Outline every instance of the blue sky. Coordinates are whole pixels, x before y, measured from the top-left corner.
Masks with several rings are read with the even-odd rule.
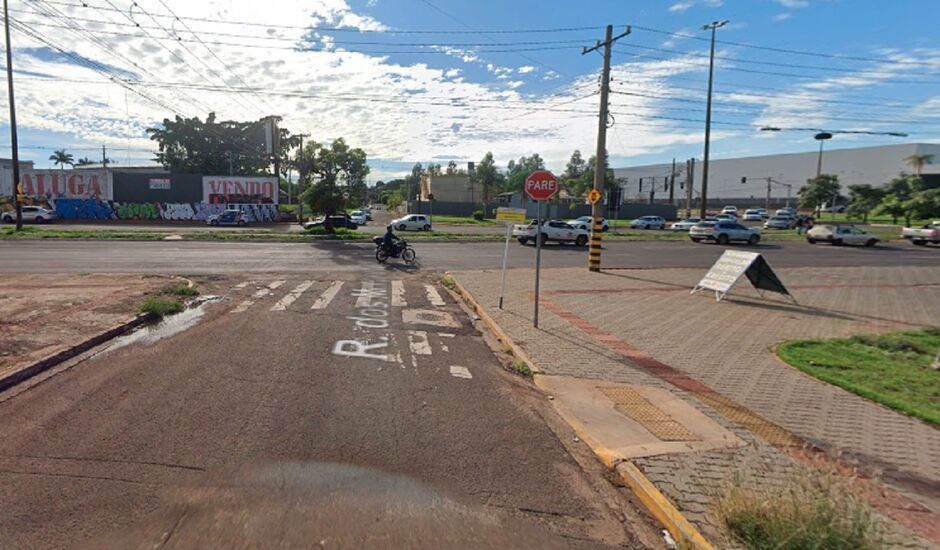
[[[340,136],[369,153],[373,180],[393,178],[416,162],[476,161],[489,149],[500,163],[537,152],[559,171],[574,148],[588,155],[595,149],[598,73],[602,60],[598,54],[581,55],[581,48],[602,37],[604,24],[615,24],[615,34],[632,24],[633,32],[615,45],[608,148],[614,167],[701,156],[709,34],[700,27],[714,20],[730,20],[718,33],[712,156],[718,158],[813,149],[812,131],[759,132],[760,126],[908,133],[908,138],[838,133],[830,148],[940,139],[940,39],[924,21],[940,20],[940,2],[909,0],[890,4],[872,0],[707,0],[567,2],[555,1],[359,0],[283,1],[211,0],[197,3],[174,0],[113,0],[120,10],[109,10],[105,0],[59,0],[44,7],[20,0],[12,2],[13,17],[36,35],[13,34],[22,156],[47,166],[51,149],[66,147],[77,157],[99,157],[102,143],[120,163],[140,163],[151,157],[144,130],[176,112],[203,117],[210,108],[223,118],[254,119],[272,112],[283,116],[287,128],[324,142]],[[98,73],[55,51],[55,46],[100,64]],[[131,91],[107,79],[107,74],[127,77]]]

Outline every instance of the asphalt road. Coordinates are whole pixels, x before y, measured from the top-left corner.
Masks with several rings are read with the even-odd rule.
[[[600,464],[559,420],[545,399],[528,382],[503,370],[464,312],[429,276],[370,270],[366,273],[274,274],[202,278],[200,288],[222,294],[189,329],[149,342],[147,338],[96,356],[0,396],[0,544],[4,547],[178,547],[585,548],[638,547],[637,534],[655,542],[657,534],[639,519],[621,491],[605,480]]]
[[[500,268],[504,245],[498,242],[414,242],[420,264],[414,269],[405,268],[397,259],[381,266],[374,261],[372,244],[360,242],[274,243],[247,242],[112,241],[23,240],[19,241],[0,241],[0,272],[129,272],[191,274],[208,273],[347,271],[381,274],[389,272]],[[762,244],[754,247],[735,245],[726,248],[761,252],[774,267],[823,267],[870,265],[940,265],[940,247],[915,247],[905,242],[874,247],[839,247],[795,241]],[[607,241],[602,257],[602,266],[612,268],[709,267],[726,247],[680,241]],[[566,267],[587,265],[587,249],[566,245],[547,245],[543,251],[543,267]],[[535,248],[511,241],[509,248],[510,267],[530,267],[534,264]]]

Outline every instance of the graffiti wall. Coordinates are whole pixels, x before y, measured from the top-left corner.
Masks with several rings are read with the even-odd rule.
[[[109,219],[128,220],[202,221],[206,221],[209,216],[220,213],[227,208],[237,208],[244,211],[249,222],[260,223],[276,222],[278,218],[277,204],[217,204],[195,203],[119,203],[115,201],[101,201],[93,199],[57,199],[50,202],[61,219],[94,220],[105,220]]]
[[[278,197],[276,180],[272,177],[217,176],[205,176],[202,181],[203,187],[203,202],[211,204],[220,203],[237,204],[278,203]]]
[[[28,197],[54,199],[88,199],[113,200],[113,188],[111,174],[105,170],[53,170],[28,170],[20,172],[20,186],[22,193]],[[8,196],[12,195],[12,170],[2,170],[0,177],[0,195]]]

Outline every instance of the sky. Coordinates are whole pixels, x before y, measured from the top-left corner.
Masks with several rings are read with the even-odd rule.
[[[557,0],[312,0],[199,0],[13,0],[10,4],[20,157],[47,168],[52,150],[64,148],[78,158],[100,159],[102,144],[119,164],[150,163],[155,149],[145,130],[174,115],[203,118],[212,110],[221,119],[256,120],[271,113],[283,117],[282,127],[327,143],[339,137],[368,153],[372,182],[403,176],[415,162],[478,161],[489,150],[502,167],[510,160],[537,153],[558,173],[576,148],[587,158],[596,148],[599,78],[603,60],[599,52],[582,53],[582,48],[603,39],[605,25],[613,25],[615,36],[630,31],[613,45],[607,147],[613,168],[702,157],[710,32],[701,27],[714,21],[729,21],[717,31],[711,157],[722,158],[814,150],[814,128],[837,132],[826,148],[917,142],[940,143],[940,36],[922,21],[940,21],[940,1],[906,0],[886,6],[881,0],[619,0],[569,2]],[[0,156],[10,157],[7,94],[0,101]],[[907,133],[908,137],[844,133],[838,131]],[[761,131],[762,126],[783,128],[778,132]]]

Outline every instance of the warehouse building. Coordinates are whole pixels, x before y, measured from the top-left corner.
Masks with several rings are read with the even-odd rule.
[[[816,175],[819,151],[811,152],[710,160],[708,202],[710,207],[731,204],[740,206],[763,205],[769,192],[772,206],[785,204],[788,194],[795,202],[800,187]],[[910,143],[894,145],[825,150],[822,156],[822,172],[837,175],[845,193],[849,185],[862,184],[883,185],[901,173],[913,173],[913,167],[904,160],[912,155],[936,154],[933,164],[923,166],[922,175],[929,185],[940,185],[940,144]],[[649,202],[652,191],[655,203],[669,200],[668,180],[672,169],[672,163],[619,168],[614,170],[615,176],[623,180],[624,202]],[[683,159],[676,164],[676,182],[673,193],[676,203],[684,205],[686,200],[686,163]],[[697,159],[693,169],[693,206],[699,203],[702,178],[701,159]]]

